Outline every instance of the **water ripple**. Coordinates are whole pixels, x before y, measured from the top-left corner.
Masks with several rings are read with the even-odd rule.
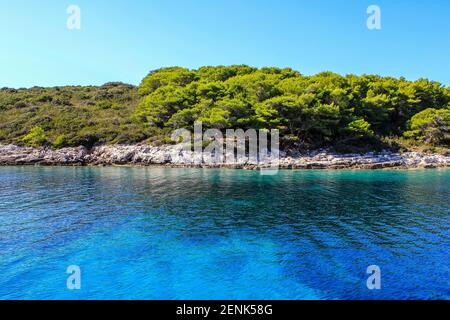
[[[275,176],[263,176],[254,171],[151,168],[76,168],[0,167],[0,299],[314,299],[448,299],[450,295],[450,267],[450,225],[449,220],[450,170],[382,171],[282,171]],[[366,286],[366,267],[373,263],[382,268],[382,291],[369,291]],[[66,267],[75,264],[82,268],[82,291],[66,290]]]

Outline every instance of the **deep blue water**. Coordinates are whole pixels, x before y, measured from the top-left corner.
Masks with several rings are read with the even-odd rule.
[[[450,170],[378,171],[280,171],[276,176],[264,176],[255,171],[200,169],[138,168],[82,168],[0,167],[0,299],[414,299],[450,299]],[[81,290],[68,290],[66,286],[66,267],[77,264],[81,270]],[[374,264],[381,268],[381,290],[368,290],[366,267]]]

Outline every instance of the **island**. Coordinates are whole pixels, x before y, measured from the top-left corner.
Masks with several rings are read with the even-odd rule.
[[[256,68],[245,65],[208,66],[193,70],[180,67],[169,67],[151,71],[138,86],[113,81],[100,86],[83,86],[15,88],[0,88],[0,165],[151,165],[194,166],[171,138],[173,131],[182,128],[191,129],[198,120],[202,123],[205,130],[213,128],[224,131],[228,129],[278,130],[280,134],[280,168],[319,169],[361,168],[366,169],[393,168],[429,168],[450,166],[450,88],[429,79],[410,81],[403,78],[384,77],[376,75],[339,75],[328,71],[308,76],[290,68]],[[218,164],[194,164],[203,167],[228,167],[250,169],[259,168],[258,163],[246,161],[234,165]]]

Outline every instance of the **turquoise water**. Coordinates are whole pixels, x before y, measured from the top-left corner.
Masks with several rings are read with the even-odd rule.
[[[255,171],[200,169],[139,168],[82,168],[0,167],[0,299],[414,299],[450,299],[450,203],[450,170],[384,171],[280,171],[276,176],[264,176]],[[366,286],[366,267],[374,264],[381,268],[381,290],[368,290]],[[67,290],[66,267],[77,264],[81,270],[81,290]]]

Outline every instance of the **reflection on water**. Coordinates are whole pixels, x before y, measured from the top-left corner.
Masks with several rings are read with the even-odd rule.
[[[204,169],[132,168],[69,168],[1,167],[0,175],[0,299],[103,299],[399,299],[418,298],[423,299],[450,298],[450,243],[449,218],[450,170],[386,171],[281,171],[276,176],[265,176],[253,171]],[[382,290],[369,291],[366,286],[366,267],[373,264],[379,265],[382,271]],[[66,268],[70,265],[79,265],[82,271],[82,288],[78,292],[66,289]]]

